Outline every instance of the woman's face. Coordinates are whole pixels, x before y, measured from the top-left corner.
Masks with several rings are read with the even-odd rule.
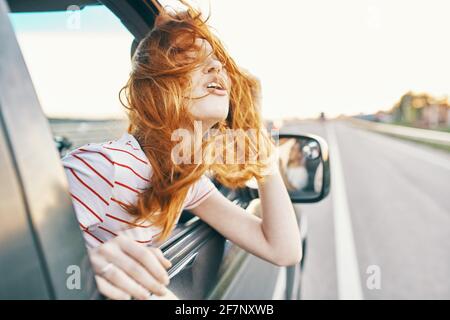
[[[222,64],[213,53],[210,45],[206,40],[200,39],[196,39],[196,45],[206,52],[207,58],[200,66],[190,73],[190,79],[192,83],[192,91],[190,95],[191,99],[189,105],[189,112],[193,115],[196,120],[202,121],[204,129],[209,128],[218,122],[226,118],[229,110],[229,102],[230,82],[225,69]]]

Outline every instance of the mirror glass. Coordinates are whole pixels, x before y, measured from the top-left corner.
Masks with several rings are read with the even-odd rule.
[[[278,146],[279,150],[279,158],[280,172],[291,198],[309,200],[311,200],[319,197],[322,191],[323,177],[323,162],[319,143],[311,138],[302,136],[300,137],[280,137]]]

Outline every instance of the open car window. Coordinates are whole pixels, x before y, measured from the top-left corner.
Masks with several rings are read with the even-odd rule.
[[[134,37],[115,15],[104,5],[92,5],[79,10],[23,13],[10,13],[10,18],[44,113],[48,119],[55,143],[62,157],[69,151],[85,144],[106,141],[120,137],[128,125],[124,108],[120,103],[118,96],[120,89],[125,85],[131,68],[130,49]],[[175,234],[182,229],[194,216],[186,210],[181,216]]]
[[[60,150],[61,156],[69,150],[90,142],[100,142],[119,137],[127,127],[126,114],[118,98],[118,92],[125,85],[131,65],[130,56],[130,47],[134,37],[109,9],[101,5],[86,6],[81,10],[72,10],[53,12],[10,13],[10,17],[42,108],[49,121],[56,145]]]

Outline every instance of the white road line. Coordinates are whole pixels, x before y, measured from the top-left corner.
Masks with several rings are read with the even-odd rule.
[[[326,129],[329,143],[330,157],[331,181],[331,185],[334,213],[335,245],[337,273],[338,297],[345,300],[359,300],[363,299],[359,268],[356,253],[350,215],[348,205],[343,171],[341,163],[340,153],[334,128],[334,124],[327,124]]]

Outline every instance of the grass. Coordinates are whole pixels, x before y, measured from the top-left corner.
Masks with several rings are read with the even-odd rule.
[[[450,146],[446,145],[438,144],[436,143],[426,142],[419,140],[411,138],[404,137],[391,134],[388,133],[375,131],[376,132],[390,136],[395,138],[413,142],[431,147],[435,148],[436,149],[442,150],[450,153]]]
[[[431,130],[435,131],[448,132],[450,133],[450,127],[441,127],[431,128],[427,128],[416,126],[412,124],[400,121],[394,121],[386,124],[390,124],[402,126],[414,128]]]

